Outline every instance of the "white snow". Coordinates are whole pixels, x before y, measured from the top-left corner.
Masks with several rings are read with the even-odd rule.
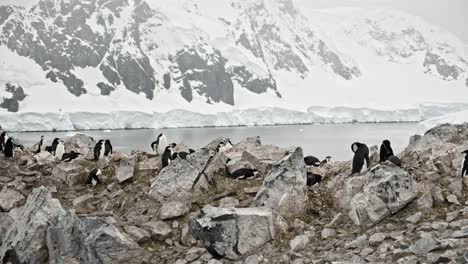
[[[439,125],[448,123],[453,124],[459,124],[468,123],[468,110],[464,110],[466,111],[455,112],[457,113],[452,113],[438,117],[433,118],[422,122],[419,125],[418,132],[421,134],[425,133],[426,131]]]

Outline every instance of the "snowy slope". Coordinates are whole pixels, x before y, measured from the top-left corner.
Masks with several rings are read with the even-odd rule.
[[[468,108],[468,50],[467,45],[449,33],[416,17],[397,11],[351,9],[347,8],[301,13],[290,0],[171,0],[171,4],[161,0],[116,0],[98,1],[38,0],[25,2],[25,7],[7,5],[0,8],[0,124],[19,130],[95,128],[270,124],[370,121],[418,121]],[[8,90],[7,83],[22,88],[26,97],[18,96],[18,91]],[[95,122],[83,121],[93,116],[83,113],[98,113],[102,116]],[[18,117],[25,117],[36,126],[16,123]],[[441,107],[427,110],[429,102],[437,102]],[[62,125],[40,125],[41,122],[51,124],[62,119]],[[132,123],[132,114],[140,116]],[[13,3],[0,0],[0,5]]]
[[[464,110],[466,111],[462,111],[449,114],[438,117],[432,118],[420,123],[418,129],[419,133],[423,134],[424,133],[430,129],[442,124],[450,123],[451,124],[459,124],[468,123],[468,110]]]

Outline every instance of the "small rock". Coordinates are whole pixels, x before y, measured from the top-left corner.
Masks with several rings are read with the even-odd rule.
[[[417,224],[421,219],[422,217],[422,213],[420,212],[418,212],[416,213],[411,216],[407,218],[406,217],[406,221],[413,224]]]
[[[431,225],[432,229],[436,230],[441,231],[445,230],[448,226],[448,223],[446,222],[433,222]]]
[[[455,231],[452,235],[453,238],[467,238],[468,236],[468,226],[464,226],[466,227],[463,227],[459,230]]]
[[[23,202],[25,199],[24,195],[23,195],[19,192],[6,186],[4,186],[2,190],[0,192],[0,210],[3,211],[7,212],[16,207],[20,206]]]
[[[208,262],[208,264],[224,264],[220,261],[215,259],[210,259]]]
[[[360,249],[366,247],[368,244],[368,238],[366,234],[362,235],[357,238],[349,243],[348,243],[344,246],[349,249]]]
[[[286,220],[280,215],[278,215],[275,219],[275,226],[277,230],[281,233],[287,233],[289,229],[289,226]]]
[[[305,235],[298,235],[300,236],[296,236],[293,240],[290,241],[290,247],[292,252],[299,252],[305,249],[307,245],[309,242],[309,238]]]
[[[219,207],[222,208],[234,208],[238,206],[239,206],[240,202],[236,198],[230,197],[224,197],[226,198],[222,198],[219,202]]]
[[[72,206],[76,206],[80,204],[93,197],[93,194],[88,194],[81,196],[73,200],[72,204],[74,205]]]
[[[388,234],[384,233],[377,233],[370,236],[369,241],[370,245],[376,246],[384,241],[388,236]]]
[[[175,201],[173,202],[167,202],[163,204],[159,212],[160,219],[163,220],[167,220],[176,218],[182,216],[186,214],[190,211],[191,205],[188,203]]]
[[[249,256],[245,259],[244,264],[257,264],[259,263],[259,259],[257,255],[253,255]]]
[[[306,223],[303,221],[299,219],[295,219],[293,223],[295,229],[301,231],[305,229],[306,227]]]
[[[451,212],[447,213],[446,220],[447,222],[451,222],[460,216],[461,212],[459,211],[454,211],[456,212]]]
[[[151,235],[152,240],[157,241],[164,241],[166,238],[171,232],[172,231],[169,225],[161,221],[151,221],[153,222],[149,222],[142,225],[142,228],[149,232]]]
[[[326,239],[332,237],[334,237],[336,235],[336,231],[333,229],[328,228],[324,228],[321,233],[322,239]]]
[[[124,229],[124,231],[128,234],[139,244],[143,244],[149,242],[151,237],[150,236],[150,235],[146,230],[139,228],[135,226],[125,226]]]
[[[344,218],[343,220],[343,214],[341,213],[337,213],[339,214],[336,214],[334,218],[326,225],[324,226],[326,227],[330,227],[339,225],[343,222]]]
[[[258,192],[260,189],[260,187],[252,187],[250,188],[244,188],[244,192],[247,194],[254,194],[258,193]]]
[[[447,197],[447,201],[452,204],[461,205],[459,201],[458,202],[458,198],[454,195],[452,194],[448,196]]]
[[[439,246],[439,242],[434,238],[432,234],[425,236],[422,237],[413,244],[409,249],[412,253],[419,255],[427,254],[428,253],[432,251],[437,249]]]
[[[135,159],[122,159],[118,168],[117,168],[115,177],[119,183],[122,183],[132,178],[133,178],[135,170]]]
[[[360,256],[364,257],[368,256],[374,252],[375,250],[373,248],[367,247],[368,248],[364,248],[360,253]]]
[[[194,248],[189,249],[186,254],[185,260],[189,262],[195,261],[197,259],[207,251],[205,248],[198,248],[194,247]]]

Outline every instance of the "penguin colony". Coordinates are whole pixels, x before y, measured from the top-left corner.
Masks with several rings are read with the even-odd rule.
[[[176,152],[177,143],[173,143],[169,144],[166,135],[161,133],[150,146],[154,154],[161,157],[162,169],[168,166],[176,159],[187,159],[187,157],[196,151],[192,149],[188,149]],[[46,151],[64,162],[70,162],[80,157],[83,154],[73,151],[65,152],[65,144],[63,140],[55,138],[50,146],[46,146],[46,141],[43,135],[38,142],[33,145],[32,149],[35,154]],[[370,162],[368,146],[364,143],[356,142],[351,145],[351,149],[354,154],[352,162],[352,170],[351,175],[363,173],[369,169]],[[3,131],[0,135],[0,150],[6,159],[14,158],[15,150],[24,150],[23,146],[16,143],[14,138],[9,136],[7,132]],[[380,163],[389,162],[397,166],[401,167],[402,163],[400,159],[394,155],[390,140],[383,140],[380,149]],[[113,154],[113,147],[110,140],[99,140],[94,147],[94,160],[99,160]],[[259,173],[258,169],[250,168],[241,168],[229,173],[229,177],[235,179],[255,179]],[[332,157],[328,156],[321,161],[316,156],[305,156],[304,161],[306,168],[322,167],[332,163]],[[87,184],[94,186],[101,184],[102,170],[95,168],[89,174],[87,180]],[[323,176],[307,171],[307,185],[312,186],[320,184],[323,178]],[[222,153],[228,151],[233,147],[232,142],[228,140],[219,143],[215,152]],[[465,155],[461,170],[462,177],[468,177],[468,150],[461,153]],[[228,165],[232,160],[227,160]]]

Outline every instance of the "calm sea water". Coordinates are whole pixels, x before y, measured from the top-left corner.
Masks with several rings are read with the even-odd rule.
[[[328,155],[332,156],[334,160],[350,160],[353,155],[350,148],[351,144],[356,141],[365,143],[369,146],[381,144],[382,140],[389,139],[392,143],[393,148],[396,153],[400,152],[408,145],[409,139],[417,130],[417,123],[386,123],[382,124],[339,124],[305,125],[255,127],[204,128],[187,128],[152,130],[148,129],[134,130],[93,131],[75,132],[46,132],[12,133],[22,144],[28,147],[39,141],[41,135],[46,136],[48,146],[55,137],[65,139],[77,133],[84,133],[92,136],[96,139],[110,139],[116,151],[129,153],[133,150],[141,150],[150,151],[150,145],[161,132],[166,134],[170,142],[182,143],[194,149],[202,147],[218,137],[228,137],[234,143],[248,137],[260,136],[263,144],[273,144],[281,147],[300,146],[304,149],[305,155],[314,155],[321,159]]]

